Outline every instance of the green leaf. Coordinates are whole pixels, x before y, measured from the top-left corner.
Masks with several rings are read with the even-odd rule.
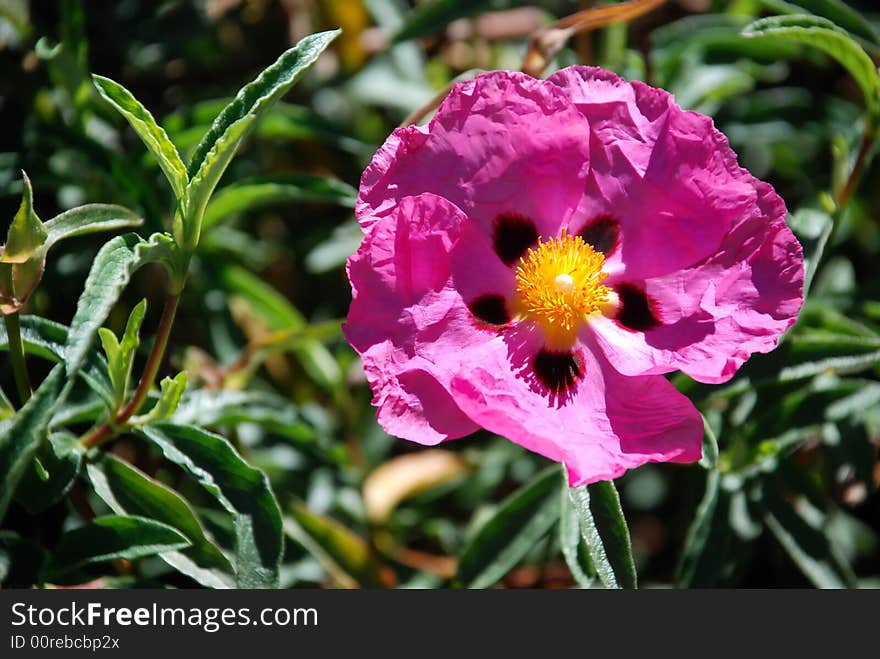
[[[707,469],[714,469],[717,465],[719,454],[719,448],[717,439],[714,431],[705,416],[703,416],[704,430],[704,436],[702,446],[702,457],[699,462],[701,466]]]
[[[861,46],[852,39],[849,34],[827,19],[805,14],[798,15],[779,16],[760,19],[747,26],[742,33],[747,38],[779,39],[802,43],[818,48],[834,58],[849,71],[861,89],[865,99],[867,108],[871,116],[877,116],[880,81],[876,66]]]
[[[182,396],[186,388],[187,381],[186,372],[181,372],[173,378],[166,377],[160,383],[160,392],[158,402],[145,414],[131,418],[131,424],[137,426],[166,421],[172,417],[179,405]]]
[[[116,514],[141,516],[156,520],[175,528],[189,540],[191,546],[180,551],[173,551],[162,554],[162,559],[170,565],[205,586],[213,588],[229,588],[233,586],[232,567],[220,549],[209,540],[201,524],[188,503],[177,493],[114,456],[105,453],[99,462],[88,466],[88,476],[97,494]]]
[[[135,353],[140,344],[139,335],[140,328],[147,309],[146,299],[134,307],[128,319],[121,343],[112,331],[106,328],[99,328],[98,332],[102,346],[108,362],[108,370],[114,393],[114,401],[117,407],[123,403],[127,397],[128,386],[131,374]]]
[[[450,23],[458,19],[475,15],[489,9],[499,9],[508,7],[511,2],[503,0],[433,0],[418,6],[407,14],[404,23],[393,36],[392,43],[398,43],[428,35],[444,30]]]
[[[39,463],[47,474],[38,474],[35,461],[32,469],[27,469],[16,492],[16,501],[32,514],[39,514],[62,499],[70,489],[79,473],[82,461],[83,449],[74,436],[68,433],[55,433],[50,435],[46,450],[41,453]]]
[[[242,88],[231,103],[221,112],[194,151],[188,170],[189,182],[186,187],[183,217],[176,217],[174,231],[178,244],[191,251],[198,244],[202,219],[208,202],[217,184],[240,144],[254,127],[256,121],[291,88],[341,31],[333,30],[308,36],[286,52],[273,64],[266,69],[252,82]]]
[[[776,13],[791,14],[807,12],[827,19],[844,29],[863,39],[876,45],[880,44],[880,36],[872,24],[858,12],[849,6],[841,0],[761,0],[764,5]]]
[[[175,528],[166,524],[145,517],[108,515],[94,519],[83,526],[67,532],[58,541],[47,569],[47,579],[53,579],[87,565],[118,559],[134,560],[138,558],[182,550],[192,545],[189,539]]]
[[[126,88],[112,80],[93,74],[92,79],[101,95],[126,119],[149,150],[157,160],[178,199],[183,199],[188,181],[187,170],[176,148],[165,132],[156,122],[151,114]]]
[[[290,510],[290,516],[284,518],[284,530],[287,536],[299,544],[312,556],[317,559],[338,585],[345,588],[389,586],[383,573],[382,566],[367,542],[348,528],[335,520],[312,512],[303,506],[295,503]]]
[[[143,219],[132,211],[122,206],[106,204],[88,204],[71,209],[60,214],[45,223],[48,234],[47,245],[51,246],[61,240],[91,233],[103,231],[113,231],[126,228],[134,228],[143,225]]]
[[[274,205],[301,201],[333,203],[353,209],[358,191],[345,183],[334,179],[303,174],[290,175],[269,177],[256,177],[237,182],[217,191],[206,208],[202,226],[204,230],[230,216]]]
[[[501,503],[494,515],[478,530],[461,553],[456,578],[457,583],[468,588],[486,588],[496,583],[520,561],[550,529],[560,518],[559,491],[562,483],[559,469],[554,466],[543,471]]]
[[[45,226],[36,214],[33,208],[33,193],[30,181],[26,174],[22,172],[24,180],[24,190],[21,203],[9,229],[5,246],[0,254],[0,263],[9,264],[24,264],[38,254],[46,244],[48,233]]]
[[[155,234],[147,241],[134,234],[127,234],[113,239],[106,243],[95,257],[69,329],[66,356],[68,378],[76,375],[81,368],[97,334],[134,272],[148,263],[161,261],[169,270],[174,268],[175,249],[172,240],[164,234]]]
[[[62,389],[64,370],[62,366],[56,365],[19,412],[0,427],[0,493],[0,521],[4,516],[8,506],[26,470],[31,467],[33,459],[37,451],[46,438],[48,425]]]
[[[601,581],[606,588],[637,588],[637,578],[628,528],[620,504],[619,496],[613,482],[609,481],[601,481],[589,485],[576,488],[570,488],[569,493],[579,518],[581,531],[589,549],[593,564]]]
[[[674,580],[676,587],[683,588],[712,586],[720,571],[723,554],[717,547],[720,535],[719,522],[720,474],[713,469],[707,475],[706,490],[686,536],[683,551],[677,567]]]
[[[764,498],[767,510],[765,520],[767,526],[781,545],[807,578],[818,588],[847,588],[855,586],[856,580],[851,568],[841,556],[824,532],[807,522],[785,499],[775,494],[767,494]]]
[[[283,539],[281,513],[265,474],[246,463],[226,439],[198,428],[163,423],[140,428],[138,433],[157,445],[168,460],[184,468],[234,517],[236,537],[236,573],[238,588],[278,588],[278,575],[283,548]]]
[[[815,376],[820,374],[833,372],[839,374],[855,373],[875,366],[880,364],[880,351],[873,351],[867,353],[841,356],[834,356],[784,367],[779,372],[774,381],[781,383],[790,382]]]
[[[563,555],[574,579],[582,588],[590,588],[594,583],[596,575],[588,549],[581,533],[577,512],[573,506],[567,488],[561,488],[561,514],[559,528],[559,540]]]
[[[308,324],[307,319],[282,295],[259,277],[238,266],[231,266],[224,269],[221,275],[221,282],[227,290],[242,297],[248,304],[252,312],[271,330],[295,330],[305,328]],[[304,340],[293,348],[292,352],[308,375],[317,383],[326,389],[331,391],[341,384],[343,376],[338,364],[325,346],[316,340]]]

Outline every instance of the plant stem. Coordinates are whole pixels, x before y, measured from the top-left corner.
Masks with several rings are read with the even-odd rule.
[[[167,295],[154,342],[138,386],[129,402],[118,412],[112,420],[108,420],[98,428],[81,439],[80,443],[85,447],[91,447],[98,446],[114,435],[116,427],[123,424],[139,411],[146,399],[159,371],[167,346],[174,320],[180,300],[180,294]]]
[[[32,388],[29,380],[21,337],[21,331],[20,318],[18,312],[3,316],[8,337],[10,358],[12,363],[14,377],[21,405],[25,404],[32,394]]]
[[[847,204],[860,178],[866,163],[869,154],[874,143],[875,131],[872,121],[868,118],[853,168],[844,186],[841,190],[836,201],[839,209],[843,209]]]

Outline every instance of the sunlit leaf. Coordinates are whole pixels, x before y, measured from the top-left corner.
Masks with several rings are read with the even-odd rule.
[[[217,184],[240,144],[253,128],[258,118],[292,87],[340,32],[336,30],[308,36],[283,54],[276,62],[266,69],[252,82],[241,89],[236,97],[219,115],[194,151],[188,167],[189,182],[186,189],[183,216],[176,216],[174,234],[179,244],[191,250],[198,243],[204,211]]]
[[[581,532],[589,550],[594,567],[603,585],[607,588],[637,588],[637,579],[629,531],[620,504],[620,500],[613,482],[607,481],[601,481],[589,485],[570,489],[570,496],[578,515]]]
[[[188,180],[186,168],[175,147],[165,132],[156,122],[150,113],[125,87],[110,79],[93,74],[92,79],[99,92],[129,123],[145,145],[157,160],[178,199],[182,199]]]

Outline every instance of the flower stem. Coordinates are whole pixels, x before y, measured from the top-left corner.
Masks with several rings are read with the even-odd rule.
[[[19,313],[4,315],[4,320],[8,338],[10,358],[12,363],[14,377],[21,405],[25,404],[32,394],[32,388],[29,380],[21,337],[21,329]]]
[[[100,445],[115,434],[115,428],[123,424],[139,411],[146,399],[158,373],[167,347],[169,338],[180,300],[180,294],[167,295],[154,342],[138,386],[129,402],[118,412],[112,420],[108,420],[94,431],[83,437],[79,442],[85,447],[92,447]]]

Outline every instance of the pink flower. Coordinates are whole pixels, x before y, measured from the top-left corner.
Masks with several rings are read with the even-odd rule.
[[[390,434],[428,445],[464,436],[482,427],[566,465],[572,486],[618,477],[627,469],[652,461],[692,462],[700,458],[703,427],[699,412],[661,375],[679,369],[702,383],[719,383],[730,379],[752,353],[772,351],[780,335],[794,323],[802,303],[803,259],[800,245],[785,224],[785,204],[772,188],[739,167],[734,153],[708,117],[679,108],[668,93],[596,68],[570,67],[544,81],[502,70],[456,86],[428,126],[397,129],[377,153],[361,180],[357,214],[367,236],[347,265],[354,296],[344,334],[362,358],[382,427]]]

